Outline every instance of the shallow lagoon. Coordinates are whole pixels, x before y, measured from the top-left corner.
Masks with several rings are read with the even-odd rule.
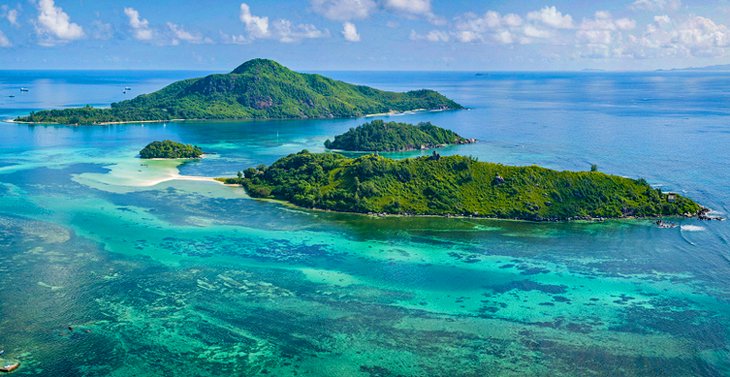
[[[638,375],[726,375],[730,373],[730,228],[726,222],[681,221],[680,229],[657,229],[650,221],[544,224],[468,219],[384,218],[306,211],[249,199],[242,190],[204,181],[163,180],[177,176],[221,176],[304,149],[320,152],[323,141],[363,120],[216,122],[77,127],[0,124],[0,347],[6,359],[21,359],[18,375],[103,376],[226,375]],[[607,173],[646,178],[652,184],[683,193],[723,214],[730,204],[730,163],[723,157],[730,142],[730,74],[576,74],[370,73],[334,72],[334,77],[389,89],[434,88],[470,107],[471,111],[407,114],[396,119],[413,122],[429,120],[481,142],[443,150],[509,164],[538,164],[558,169],[588,169],[591,162]],[[116,101],[127,84],[140,91],[153,90],[170,81],[199,73],[95,73],[89,77],[59,72],[24,74],[0,72],[0,94],[30,86],[28,95],[0,99],[0,117],[5,119],[34,108]],[[165,138],[196,144],[215,154],[201,161],[182,164],[141,161],[134,156],[148,141]]]

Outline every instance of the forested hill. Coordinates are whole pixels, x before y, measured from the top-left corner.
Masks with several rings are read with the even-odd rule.
[[[422,123],[415,125],[404,123],[391,122],[387,123],[381,120],[376,120],[351,129],[344,134],[336,136],[333,141],[327,140],[325,144],[325,148],[352,151],[404,151],[420,149],[428,149],[440,147],[452,144],[466,144],[476,142],[476,139],[466,139],[452,131],[434,125],[429,122]]]
[[[477,161],[472,158],[460,156],[440,157],[436,156],[397,160],[371,155],[353,159],[332,153],[315,154],[304,151],[280,159],[268,167],[251,168],[245,171],[242,179],[228,179],[229,183],[240,182],[251,196],[284,200],[303,207],[352,212],[422,215],[456,215],[531,220],[562,220],[598,218],[677,216],[695,216],[702,208],[696,202],[678,195],[672,197],[650,186],[643,180],[637,180],[610,175],[595,171],[573,172],[552,170],[535,166],[517,167]]]
[[[17,118],[16,121],[38,123],[86,124],[183,119],[285,119],[357,117],[370,114],[416,110],[444,110],[461,109],[462,106],[435,91],[423,89],[401,93],[384,91],[365,86],[354,85],[315,74],[304,74],[295,72],[271,60],[255,59],[243,64],[228,74],[215,74],[200,78],[178,81],[156,92],[139,96],[133,99],[112,104],[110,108],[97,108],[89,107],[34,112],[27,116]]]

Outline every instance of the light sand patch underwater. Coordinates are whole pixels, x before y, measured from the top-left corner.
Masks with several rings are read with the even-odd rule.
[[[145,190],[163,183],[173,181],[183,181],[206,182],[218,184],[221,183],[210,177],[192,176],[187,176],[179,174],[179,166],[188,160],[182,159],[158,160],[145,160],[132,157],[128,157],[106,167],[110,170],[105,173],[84,173],[73,176],[73,180],[83,185],[108,192],[123,193]]]

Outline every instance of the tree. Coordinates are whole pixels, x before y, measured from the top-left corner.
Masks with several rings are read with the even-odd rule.
[[[591,166],[590,171],[592,172],[596,172],[598,171],[598,167],[597,164],[591,164]]]

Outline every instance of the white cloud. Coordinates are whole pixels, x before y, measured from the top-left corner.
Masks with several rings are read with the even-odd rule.
[[[355,25],[353,23],[349,22],[344,22],[343,27],[342,34],[345,39],[346,40],[350,42],[359,42],[360,40],[360,36]]]
[[[636,21],[628,18],[622,18],[615,21],[616,27],[620,30],[630,30],[635,29],[636,25]]]
[[[11,25],[15,26],[19,26],[18,19],[19,11],[17,8],[9,9],[11,8],[7,5],[3,5],[1,6],[0,7],[0,16],[1,18],[5,18]]]
[[[532,25],[526,25],[523,30],[524,35],[529,38],[546,39],[551,37],[554,35],[550,31],[536,27]]]
[[[709,18],[692,15],[680,19],[676,19],[667,15],[658,15],[638,33],[630,33],[636,26],[636,21],[624,18],[615,20],[606,12],[598,12],[593,19],[584,19],[576,33],[576,48],[579,56],[599,59],[612,58],[639,59],[673,57],[711,57],[726,56],[730,47],[730,29],[725,25],[717,23]]]
[[[667,15],[657,15],[659,16],[654,16],[654,22],[658,24],[670,24],[671,22],[671,18]]]
[[[363,19],[369,17],[371,13],[377,9],[377,4],[372,0],[311,0],[312,9],[317,13],[329,19],[339,21],[346,21],[356,19]]]
[[[682,5],[681,0],[636,0],[630,5],[630,9],[635,10],[663,11],[675,11],[679,9]]]
[[[431,23],[437,25],[442,25],[446,24],[446,20],[435,15],[432,10],[431,0],[383,0],[382,6],[385,10],[404,15],[408,17],[423,17]]]
[[[330,33],[326,30],[320,30],[315,26],[311,24],[300,24],[294,25],[290,20],[284,19],[278,19],[270,23],[268,17],[262,17],[253,15],[249,6],[245,3],[241,3],[240,8],[240,20],[244,25],[247,33],[246,37],[236,35],[233,39],[229,38],[229,41],[236,41],[236,43],[241,43],[241,37],[246,38],[249,42],[258,39],[276,39],[281,42],[288,43],[295,42],[304,39],[310,39],[328,37]]]
[[[439,30],[432,30],[424,35],[418,34],[415,30],[411,30],[410,39],[416,41],[426,41],[434,43],[439,42],[448,42],[452,37],[446,32]]]
[[[410,18],[417,17],[423,17],[433,24],[442,24],[446,22],[432,12],[431,0],[310,0],[311,7],[314,12],[332,20],[339,21],[348,21],[367,18],[377,11],[384,11],[406,16]]]
[[[0,30],[0,47],[3,48],[11,47],[12,45],[10,41],[4,33]]]
[[[243,35],[231,35],[221,32],[220,33],[222,43],[227,44],[233,44],[240,45],[245,44],[251,42]]]
[[[37,4],[38,14],[36,26],[36,32],[41,38],[38,43],[44,46],[50,46],[64,43],[85,37],[83,28],[79,25],[70,21],[69,15],[64,12],[62,8],[55,6],[54,0],[39,0]]]
[[[397,11],[417,15],[428,15],[432,14],[431,8],[431,4],[430,0],[385,0],[384,7]]]
[[[626,18],[614,19],[610,12],[604,11],[597,11],[592,19],[583,19],[575,34],[578,54],[583,57],[595,58],[619,57],[625,55],[625,45],[626,35],[623,33],[636,27],[636,21],[631,19]]]
[[[293,25],[291,21],[284,19],[280,19],[273,22],[274,31],[274,35],[280,42],[289,43],[295,42],[304,39],[316,39],[325,37],[329,35],[328,31],[322,31],[313,25],[311,24],[303,24]]]
[[[172,36],[171,43],[173,45],[178,45],[182,41],[193,44],[212,43],[212,39],[205,37],[199,33],[192,33],[187,31],[179,25],[175,24],[171,22],[167,22],[166,25]]]
[[[265,38],[269,36],[269,21],[268,17],[260,17],[252,15],[250,8],[245,2],[240,5],[240,19],[244,24],[249,35],[253,38]]]
[[[559,43],[557,31],[574,27],[571,15],[564,15],[552,7],[546,8],[539,11],[529,12],[525,18],[513,13],[503,15],[495,11],[487,11],[481,16],[471,13],[467,13],[457,18],[450,34],[458,41],[466,43],[477,42],[504,44],[528,44],[538,42]]]
[[[573,28],[573,20],[571,16],[567,14],[563,15],[554,5],[550,7],[545,7],[538,11],[529,12],[527,16],[528,20],[537,21],[547,26],[558,29],[568,29]]]
[[[139,13],[136,9],[129,7],[125,7],[124,12],[127,17],[135,39],[143,41],[151,41],[154,37],[154,31],[149,27],[149,23],[147,19],[141,18]]]
[[[637,57],[687,56],[694,57],[721,56],[726,55],[730,46],[730,31],[726,25],[719,24],[708,18],[699,16],[691,16],[679,23],[665,16],[655,18],[655,23],[648,24],[642,36],[631,36],[631,53]]]

